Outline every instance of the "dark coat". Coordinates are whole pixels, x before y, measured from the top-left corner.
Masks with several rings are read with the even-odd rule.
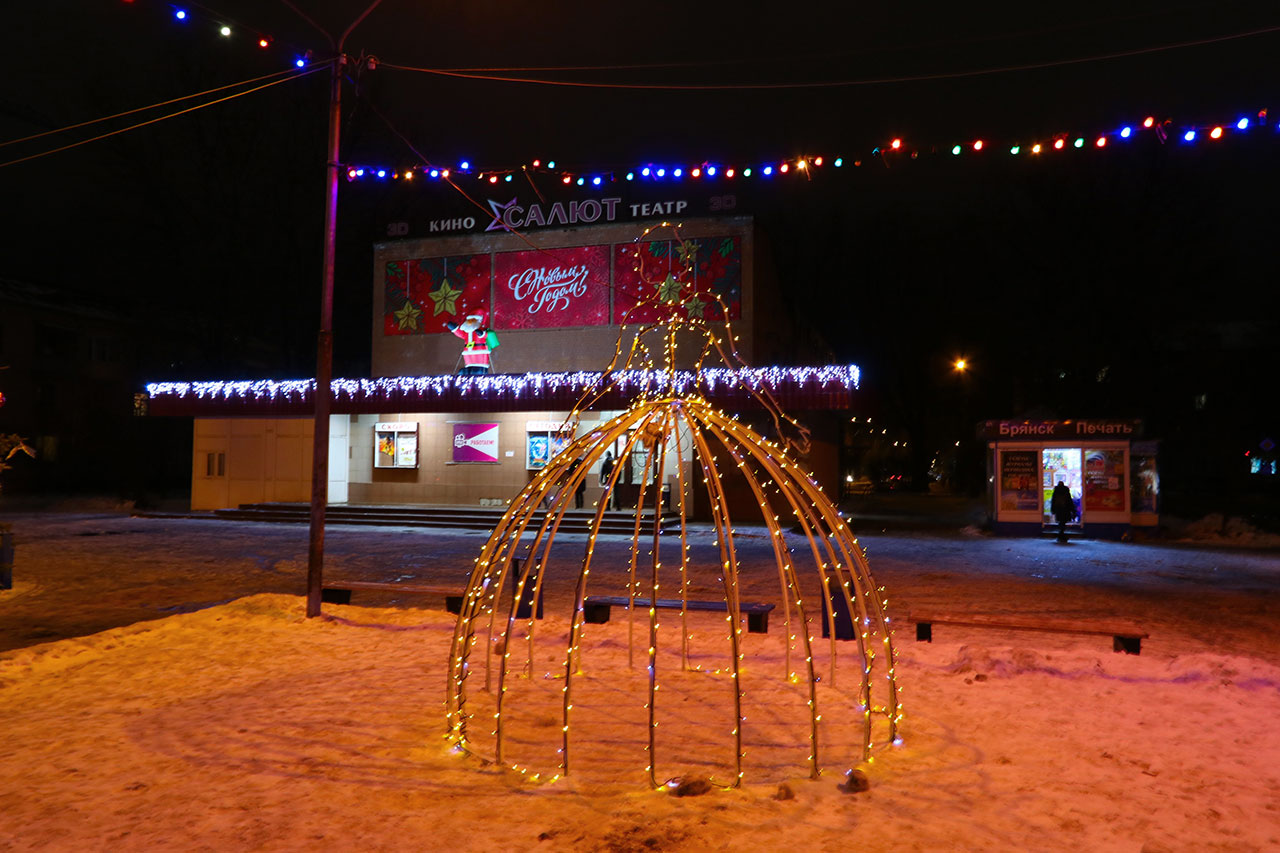
[[[1052,515],[1058,522],[1063,523],[1073,521],[1077,515],[1074,502],[1069,489],[1065,484],[1059,483],[1053,490],[1050,507]]]

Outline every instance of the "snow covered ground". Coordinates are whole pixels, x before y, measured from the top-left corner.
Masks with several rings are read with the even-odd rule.
[[[810,781],[805,765],[808,724],[784,675],[785,633],[775,612],[769,635],[746,634],[746,771],[742,787],[680,798],[645,784],[644,667],[629,668],[626,617],[590,629],[572,774],[547,785],[556,764],[536,749],[555,734],[558,689],[552,667],[519,681],[508,700],[524,713],[513,741],[532,772],[505,770],[450,751],[442,737],[445,666],[453,622],[438,600],[357,592],[354,607],[325,606],[329,618],[305,620],[301,596],[308,547],[306,527],[149,518],[106,513],[4,514],[16,533],[15,587],[0,597],[0,849],[27,850],[790,850],[1262,851],[1280,846],[1280,551],[1202,546],[1002,539],[960,531],[866,532],[861,539],[898,622],[913,609],[1133,620],[1150,633],[1139,656],[1114,654],[1108,637],[935,626],[933,644],[917,643],[905,626],[896,637],[905,711],[902,746],[883,748],[865,768],[871,790],[851,794],[840,786],[857,757],[848,677],[822,687],[822,778]],[[483,534],[338,526],[327,531],[327,577],[443,582],[463,579],[484,540]],[[664,663],[659,776],[726,778],[731,741],[725,680]],[[744,599],[777,600],[777,581],[765,536],[744,531]],[[543,636],[553,642],[567,626],[568,576],[550,568]],[[599,592],[625,579],[622,543],[602,545]],[[695,637],[710,637],[715,620],[694,624]],[[694,549],[710,549],[710,535],[699,530]],[[582,548],[582,537],[562,537],[565,549]]]

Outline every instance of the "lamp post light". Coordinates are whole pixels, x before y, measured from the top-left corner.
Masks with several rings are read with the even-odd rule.
[[[970,423],[972,402],[970,398],[972,393],[970,376],[972,367],[970,360],[965,355],[956,355],[951,362],[952,371],[958,383],[958,404],[954,412],[959,421],[959,440],[955,441],[955,482],[961,489],[970,487],[969,467],[966,462],[972,449],[969,440],[971,436]],[[963,442],[965,449],[961,449]]]

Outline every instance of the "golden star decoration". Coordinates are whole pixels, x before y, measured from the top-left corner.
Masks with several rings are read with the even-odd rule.
[[[393,313],[397,323],[398,328],[402,330],[406,329],[417,330],[420,317],[422,313],[412,302],[406,301],[405,305],[399,310]]]
[[[689,299],[685,303],[687,314],[690,318],[705,318],[705,310],[708,303],[698,298],[699,297],[695,295]]]
[[[700,244],[695,241],[682,241],[676,248],[676,252],[681,262],[687,266],[692,266],[699,250]]]
[[[669,273],[664,281],[655,286],[658,292],[658,298],[664,302],[671,303],[677,301],[679,297],[679,293],[683,286],[683,283],[676,279],[674,275]]]
[[[457,314],[456,307],[457,298],[462,294],[463,289],[453,289],[447,279],[443,279],[439,288],[428,293],[434,304],[433,316],[437,316],[442,313]]]

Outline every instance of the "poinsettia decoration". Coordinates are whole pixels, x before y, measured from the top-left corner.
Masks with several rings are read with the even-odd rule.
[[[741,318],[741,248],[739,238],[731,236],[676,240],[661,240],[615,246],[614,257],[615,304],[614,322],[620,323],[629,316],[632,322],[652,322],[660,319],[664,309],[660,303],[684,300],[685,316],[709,320],[722,319],[722,313],[717,298],[725,303],[731,321]],[[656,295],[659,301],[636,308],[637,304]]]

